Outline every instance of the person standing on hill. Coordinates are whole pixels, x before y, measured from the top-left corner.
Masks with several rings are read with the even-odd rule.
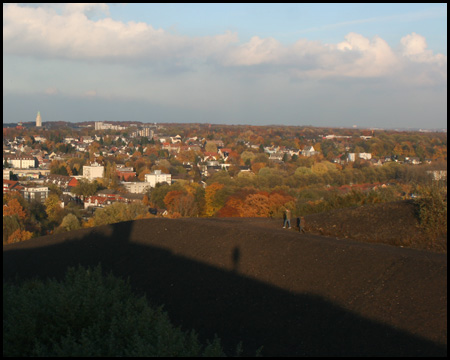
[[[288,209],[286,209],[285,212],[285,217],[284,224],[283,228],[286,228],[286,225],[288,225],[288,228],[291,229],[291,222],[290,224],[291,217],[291,211]]]
[[[300,234],[302,231],[302,224],[304,224],[304,218],[302,217],[297,217],[297,226],[299,230]]]

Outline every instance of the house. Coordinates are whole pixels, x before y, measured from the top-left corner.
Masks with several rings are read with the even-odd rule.
[[[73,187],[78,185],[78,181],[75,177],[55,174],[48,174],[44,180],[44,183],[49,184],[54,184],[61,188]]]
[[[371,153],[349,153],[347,159],[348,161],[353,162],[357,159],[356,158],[357,154],[360,159],[369,160],[372,158],[372,154]]]
[[[333,162],[339,164],[343,164],[346,162],[343,159],[343,155],[345,154],[341,154],[339,155],[334,158],[333,157]]]
[[[202,162],[211,161],[219,160],[218,159],[218,154],[213,152],[204,152]]]
[[[174,143],[178,143],[182,141],[182,139],[180,135],[176,135],[175,137],[170,137],[171,142],[174,144]]]
[[[107,205],[111,204],[111,200],[107,200],[109,199],[107,197],[95,196],[89,196],[91,197],[87,197],[84,201],[84,208],[86,209],[89,207],[104,207]]]
[[[405,162],[413,165],[417,165],[421,163],[420,159],[417,157],[405,157]]]
[[[21,187],[18,181],[10,180],[5,180],[4,178],[3,183],[3,193],[13,191],[19,191]]]
[[[313,156],[319,154],[319,152],[315,150],[313,146],[306,146],[301,152],[302,155],[308,157]]]
[[[218,150],[218,154],[225,160],[227,159],[229,155],[232,151],[232,149],[228,148],[222,148]]]
[[[280,161],[282,161],[285,154],[282,152],[277,152],[273,153],[270,153],[269,158],[269,160]]]

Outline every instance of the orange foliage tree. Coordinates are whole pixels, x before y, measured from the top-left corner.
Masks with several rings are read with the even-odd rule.
[[[26,213],[24,209],[22,207],[19,202],[16,198],[11,198],[5,206],[3,206],[3,216],[11,216],[16,215],[18,216],[20,220],[24,220],[26,217]]]
[[[13,243],[24,241],[29,239],[32,237],[32,233],[28,231],[19,229],[18,229],[12,233],[9,237],[8,240],[8,244]]]
[[[269,199],[267,195],[261,192],[255,194],[251,194],[246,197],[245,201],[241,210],[241,216],[246,217],[269,217],[270,209],[270,204]]]
[[[185,192],[181,190],[174,190],[168,192],[164,198],[164,202],[167,208],[172,215],[176,214],[180,216],[187,217],[194,216],[198,215],[198,209],[193,195]]]

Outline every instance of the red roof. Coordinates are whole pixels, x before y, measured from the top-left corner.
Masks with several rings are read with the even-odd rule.
[[[10,180],[3,180],[3,191],[19,190],[19,185],[18,181]]]

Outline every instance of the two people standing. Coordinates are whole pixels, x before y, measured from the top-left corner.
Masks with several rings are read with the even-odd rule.
[[[289,209],[285,209],[284,213],[283,214],[283,228],[289,227],[287,228],[290,229],[291,229],[291,212]],[[299,232],[302,232],[302,220],[304,223],[304,219],[301,218],[303,217],[297,217],[297,224],[296,224],[299,230]]]

